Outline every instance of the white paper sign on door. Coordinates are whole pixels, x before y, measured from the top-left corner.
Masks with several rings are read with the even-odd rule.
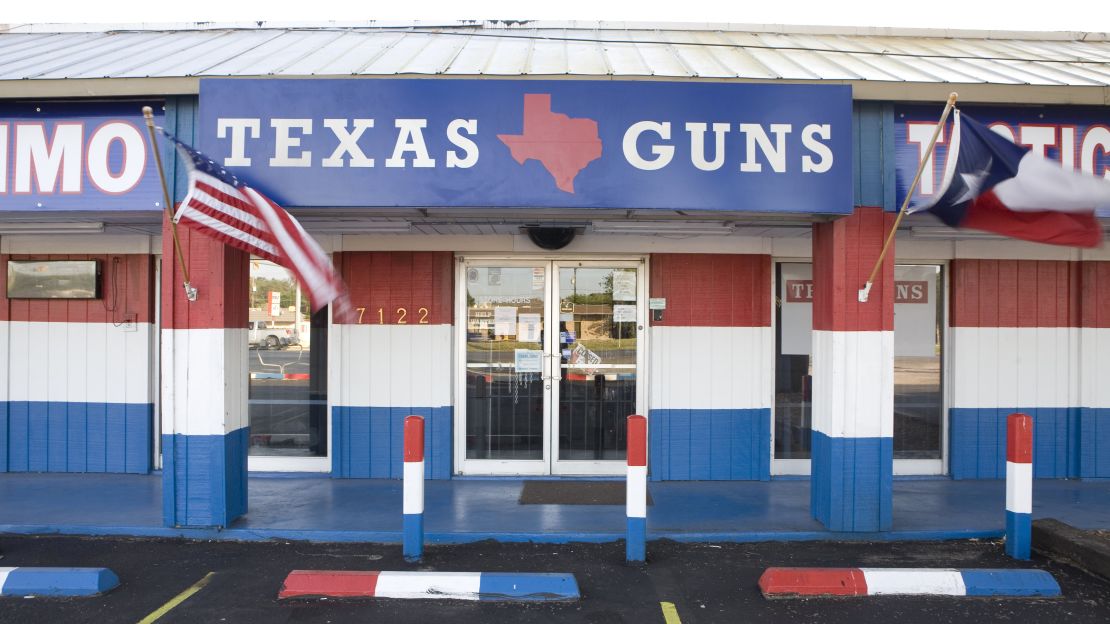
[[[541,314],[519,314],[517,337],[519,341],[526,342],[540,342]]]
[[[636,273],[632,270],[615,270],[613,274],[613,301],[635,301],[636,297]]]
[[[613,322],[636,322],[636,305],[615,305],[613,308]]]
[[[516,349],[515,352],[514,364],[516,373],[537,373],[542,372],[541,367],[542,350]]]
[[[518,308],[509,306],[496,306],[494,312],[495,336],[512,336],[516,335],[517,327],[516,317]]]

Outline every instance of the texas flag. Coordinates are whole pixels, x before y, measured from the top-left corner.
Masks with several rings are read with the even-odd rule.
[[[1014,143],[967,116],[956,110],[945,171],[941,189],[932,201],[913,207],[909,212],[929,211],[951,227],[972,228],[1035,242],[1082,247],[1098,247],[1102,240],[1102,227],[1096,215],[1096,209],[1110,206],[1110,181],[1064,168],[1059,164]]]

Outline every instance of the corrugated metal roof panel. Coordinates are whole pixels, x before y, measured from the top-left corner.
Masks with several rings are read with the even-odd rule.
[[[443,26],[377,27],[254,28],[224,29],[197,26],[188,30],[139,29],[124,31],[47,33],[38,28],[16,32],[0,32],[0,80],[216,76],[395,75],[574,75],[589,76],[816,80],[1066,86],[1110,86],[1110,39],[1097,35],[978,33],[961,36],[958,31],[898,31],[890,29],[690,25],[686,27],[574,22],[557,24],[456,23]]]

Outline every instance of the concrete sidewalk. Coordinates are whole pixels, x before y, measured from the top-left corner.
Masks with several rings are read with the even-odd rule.
[[[31,534],[123,535],[243,540],[283,539],[399,543],[401,539],[401,482],[390,480],[347,480],[322,477],[256,476],[249,478],[249,513],[224,530],[162,526],[161,475],[26,474],[0,473],[0,532]],[[655,504],[648,508],[648,537],[682,541],[923,540],[1001,537],[1004,531],[1004,481],[954,481],[941,478],[894,480],[893,530],[880,533],[830,533],[809,516],[809,480],[788,479],[765,482],[656,482],[649,485]],[[625,510],[621,505],[519,505],[520,480],[457,479],[426,482],[426,535],[430,543],[463,543],[486,539],[559,543],[572,541],[603,542],[624,538]],[[1052,517],[1084,529],[1110,529],[1110,483],[1039,479],[1034,486],[1034,518]]]

